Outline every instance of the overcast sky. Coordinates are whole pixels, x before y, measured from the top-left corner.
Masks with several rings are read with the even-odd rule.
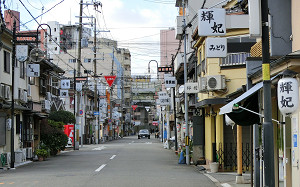
[[[85,7],[83,10],[83,16],[89,16],[93,15],[98,17],[97,30],[101,30],[105,31],[110,30],[110,32],[100,32],[98,35],[118,41],[119,47],[127,48],[130,50],[132,57],[132,74],[143,74],[147,72],[148,62],[151,60],[155,60],[160,61],[159,54],[160,56],[159,36],[160,30],[175,26],[175,20],[178,12],[175,6],[175,0],[101,0],[102,8],[98,6],[98,13],[94,10],[93,6]],[[40,23],[47,23],[47,21],[57,21],[62,24],[67,24],[71,21],[72,25],[79,21],[79,18],[74,17],[79,15],[79,4],[80,0],[13,0],[9,1],[5,1],[4,11],[8,9],[17,10],[21,12],[21,23],[26,23],[26,25],[20,28],[23,30],[32,30],[37,28],[37,25],[35,21],[28,22],[33,19],[31,15],[27,11],[22,4],[22,2],[34,17],[38,17],[37,20]],[[151,64],[151,70],[156,74],[156,63]],[[83,22],[89,22],[89,19],[83,19]],[[91,0],[87,2],[92,2]],[[43,12],[44,14],[40,16]]]

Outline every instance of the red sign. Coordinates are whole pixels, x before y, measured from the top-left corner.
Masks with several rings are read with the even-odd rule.
[[[137,107],[137,105],[132,105],[133,111],[134,109],[134,112]]]
[[[116,76],[104,76],[104,77],[106,80],[109,86],[111,87],[113,83],[116,78]]]
[[[71,142],[73,146],[74,138],[74,125],[64,125],[64,132],[68,137],[69,138],[70,138],[72,142]],[[68,143],[69,145],[69,140]]]

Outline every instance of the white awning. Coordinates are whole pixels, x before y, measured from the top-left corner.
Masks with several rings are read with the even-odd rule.
[[[229,103],[222,107],[220,109],[219,115],[220,115],[232,112],[232,107],[233,109],[234,104],[238,103],[243,100],[249,97],[263,87],[263,82],[259,82],[261,83],[258,83],[247,91]],[[278,73],[277,75],[271,78],[271,80],[272,80],[278,76]]]
[[[256,92],[263,87],[263,82],[261,82],[257,84],[241,95],[229,103],[224,106],[220,108],[220,110],[219,115],[224,114],[232,112],[232,107],[233,109],[234,104],[238,103],[243,100],[247,98]]]

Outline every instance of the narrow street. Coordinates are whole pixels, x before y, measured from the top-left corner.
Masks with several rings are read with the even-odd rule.
[[[137,139],[136,135],[117,140],[96,145],[85,145],[77,151],[64,152],[55,157],[48,158],[46,161],[35,161],[29,164],[16,168],[18,169],[5,171],[0,173],[0,186],[92,186],[124,186],[128,187],[151,186],[192,186],[206,186],[204,187],[216,186],[213,182],[205,176],[197,171],[194,166],[178,165],[178,157],[170,150],[164,149],[160,141],[151,136],[151,139]]]

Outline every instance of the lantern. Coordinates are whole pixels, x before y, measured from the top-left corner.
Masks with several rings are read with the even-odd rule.
[[[285,115],[291,114],[292,113],[296,111],[298,107],[298,102],[299,92],[298,83],[297,79],[288,77],[287,77],[279,80],[277,89],[278,101],[278,106],[280,111]]]

